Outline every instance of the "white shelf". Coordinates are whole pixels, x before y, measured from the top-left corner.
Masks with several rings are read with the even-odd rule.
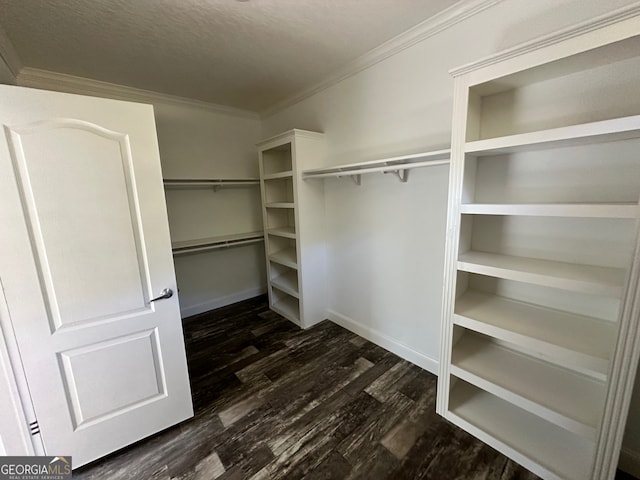
[[[454,346],[451,361],[451,374],[570,431],[579,435],[594,439],[603,407],[605,388],[605,384],[565,369],[515,352],[497,345],[486,337],[467,332],[460,341]]]
[[[163,181],[165,188],[191,188],[214,187],[236,186],[255,185],[259,185],[260,181],[256,178],[237,178],[235,179],[166,179]]]
[[[271,308],[278,313],[287,319],[299,325],[300,323],[300,318],[299,305],[298,300],[288,295],[285,295],[280,299],[272,304]]]
[[[293,209],[294,207],[294,203],[290,202],[274,202],[265,204],[266,209],[267,208],[274,208],[289,209]]]
[[[535,284],[590,294],[610,296],[617,298],[621,296],[625,277],[624,269],[576,264],[472,251],[459,255],[458,269],[464,271],[522,282]]]
[[[475,141],[467,142],[465,146],[465,153],[477,156],[484,156],[550,148],[608,142],[640,137],[640,115],[631,116],[539,131]]]
[[[640,208],[638,204],[624,203],[617,204],[462,204],[460,210],[462,214],[495,215],[511,215],[534,216],[561,217],[606,218],[636,219],[640,217]]]
[[[616,335],[616,325],[611,322],[528,304],[485,293],[469,290],[456,300],[453,318],[455,324],[519,346],[543,359],[563,364],[567,367],[601,380],[605,380],[609,366],[609,361]]]
[[[172,250],[174,255],[178,255],[183,254],[216,249],[242,245],[259,242],[264,240],[264,234],[261,230],[256,232],[252,232],[228,235],[211,237],[193,240],[174,242],[172,244]]]
[[[437,404],[437,412],[547,480],[613,480],[623,436],[624,422],[633,390],[635,366],[631,364],[640,350],[637,309],[640,262],[637,249],[640,208],[637,201],[640,182],[637,151],[640,144],[640,110],[626,100],[632,89],[618,88],[622,78],[627,87],[638,83],[628,76],[640,58],[639,18],[628,19],[629,9],[623,8],[601,16],[586,30],[583,25],[536,39],[455,71],[450,178]],[[482,280],[461,272],[487,276]],[[546,287],[546,293],[533,285]]]
[[[550,480],[583,480],[588,478],[593,456],[594,443],[587,439],[580,437],[517,407],[505,401],[459,380],[451,392],[449,408],[446,414],[446,418],[494,448],[515,460],[538,475]]]
[[[278,179],[291,177],[294,175],[293,174],[292,170],[286,170],[288,171],[284,171],[270,174],[265,174],[263,178],[266,180]]]
[[[271,284],[275,287],[284,292],[294,297],[299,298],[298,285],[298,276],[297,271],[290,271],[271,279]]]
[[[294,248],[289,248],[269,255],[269,260],[294,269],[298,268],[297,264],[296,251]]]
[[[416,168],[449,164],[450,150],[446,149],[393,157],[376,160],[315,169],[311,169],[303,171],[303,179],[350,176],[358,176],[362,174],[377,172],[387,173]]]
[[[295,239],[296,237],[295,229],[292,227],[283,227],[279,228],[274,228],[267,230],[267,234],[271,235],[287,238]]]

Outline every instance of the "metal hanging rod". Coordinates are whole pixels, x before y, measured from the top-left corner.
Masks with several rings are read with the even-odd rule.
[[[165,188],[207,188],[212,187],[216,192],[220,187],[236,186],[259,185],[259,179],[252,178],[250,179],[170,179],[164,180],[164,184]]]
[[[450,150],[440,150],[438,151],[428,152],[367,162],[303,171],[303,179],[339,177],[351,177],[356,185],[361,185],[361,174],[378,172],[385,173],[392,173],[398,177],[401,182],[406,183],[411,169],[449,164]]]
[[[260,242],[264,240],[264,236],[263,232],[254,232],[246,234],[242,234],[220,237],[214,237],[200,240],[183,242],[175,243],[172,249],[174,255],[226,248],[254,243]]]

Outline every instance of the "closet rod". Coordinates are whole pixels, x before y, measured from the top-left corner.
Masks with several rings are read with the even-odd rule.
[[[173,250],[173,255],[179,255],[187,253],[192,253],[223,248],[227,248],[260,242],[265,239],[261,237],[259,238],[255,238],[240,240],[233,240],[215,243],[206,245],[202,245],[190,247],[184,247]]]
[[[346,169],[333,171],[325,173],[303,173],[304,179],[318,178],[337,177],[337,178],[346,176],[377,172],[386,173],[395,172],[403,170],[408,170],[417,168],[442,165],[451,163],[449,159],[444,160],[439,160],[399,164],[384,165],[376,167],[357,169]]]
[[[259,179],[177,179],[175,180],[164,180],[164,185],[168,188],[191,187],[212,187],[216,188],[230,186],[259,185]]]

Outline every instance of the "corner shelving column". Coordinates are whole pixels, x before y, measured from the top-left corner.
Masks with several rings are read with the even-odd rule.
[[[322,134],[300,130],[293,130],[258,143],[263,211],[263,219],[270,308],[305,329],[326,318],[326,292],[323,184],[310,185],[302,180],[302,168],[318,165],[324,155]]]
[[[634,100],[640,96],[640,73],[627,78],[624,71],[640,72],[640,35],[640,20],[634,17],[582,34],[578,40],[560,34],[555,42],[547,38],[455,71],[453,130],[440,366],[437,412],[545,479],[612,480],[615,471],[640,350],[639,319],[640,244],[638,238],[640,183],[640,102]],[[623,78],[626,85],[613,90],[608,83]],[[595,107],[586,98],[608,99]]]

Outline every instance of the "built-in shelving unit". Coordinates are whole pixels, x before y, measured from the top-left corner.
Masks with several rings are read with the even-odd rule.
[[[304,170],[303,175],[303,179],[351,177],[357,185],[361,185],[361,175],[376,172],[386,174],[391,173],[397,175],[402,182],[408,181],[408,174],[409,170],[417,168],[445,165],[449,163],[450,149],[445,149],[393,157],[370,161],[348,164],[338,166]]]
[[[628,97],[639,95],[640,74],[628,79],[623,72],[640,72],[639,36],[626,36],[620,32],[640,32],[640,19],[626,19],[624,29],[613,26],[581,34],[580,39],[559,36],[555,43],[546,39],[536,47],[526,46],[521,51],[454,71],[455,89],[441,351],[437,406],[440,414],[546,479],[605,480],[614,476],[640,348],[639,323],[640,248],[637,234],[640,215],[640,101],[630,107]],[[616,95],[606,82],[625,77],[628,92],[618,86]],[[609,99],[595,107],[585,99],[585,88],[593,98]]]
[[[261,142],[258,146],[260,153],[260,169],[268,284],[269,301],[271,309],[300,326],[305,328],[325,319],[326,293],[324,266],[323,189],[321,184],[312,185],[302,181],[302,169],[307,165],[319,164],[323,156],[323,134],[298,130],[293,130]]]

